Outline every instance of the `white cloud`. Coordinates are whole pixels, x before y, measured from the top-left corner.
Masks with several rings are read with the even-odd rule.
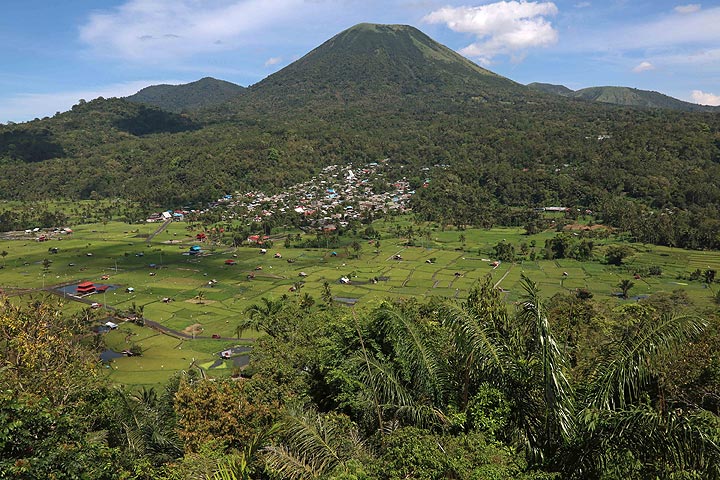
[[[177,84],[185,82],[175,80],[144,80],[119,83],[89,89],[50,93],[24,93],[0,99],[0,122],[14,121],[21,122],[53,115],[57,112],[63,112],[68,110],[81,99],[91,100],[101,96],[106,98],[130,96],[148,85],[167,84]]]
[[[704,46],[717,46],[720,40],[720,7],[708,8],[692,14],[682,14],[674,13],[665,15],[654,20],[623,27],[583,32],[582,37],[573,38],[567,47],[573,51],[585,51],[589,50],[606,51],[626,51],[636,49],[650,49],[692,47],[696,48]]]
[[[144,62],[161,61],[200,53],[234,49],[243,44],[257,40],[259,32],[281,20],[290,17],[297,8],[305,3],[301,0],[218,0],[211,2],[200,0],[128,0],[121,5],[111,10],[93,13],[80,29],[80,39],[97,54]]]
[[[453,31],[474,34],[478,40],[459,51],[463,54],[477,59],[487,64],[495,55],[508,54],[520,59],[526,50],[533,47],[546,47],[556,43],[559,34],[545,17],[557,15],[558,10],[555,4],[551,2],[503,1],[495,3],[474,7],[445,7],[434,11],[424,17],[422,21],[435,24],[444,23]]]
[[[651,62],[647,61],[643,61],[640,63],[632,69],[633,72],[638,73],[656,69],[655,68],[655,67]]]
[[[716,95],[711,93],[704,92],[700,90],[692,90],[691,96],[694,102],[703,105],[720,106],[720,95]]]
[[[675,7],[674,10],[679,13],[682,14],[687,14],[696,12],[700,10],[702,5],[698,4],[689,4],[687,5],[680,5]]]
[[[584,2],[580,2],[574,5],[575,8],[585,8],[591,6],[591,3],[587,1],[582,1]]]
[[[264,66],[267,67],[275,65],[283,61],[282,57],[271,57],[265,61]]]

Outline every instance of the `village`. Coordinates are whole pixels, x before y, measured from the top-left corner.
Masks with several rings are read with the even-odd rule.
[[[222,221],[243,220],[248,224],[265,222],[275,216],[300,215],[303,219],[303,224],[315,229],[331,232],[338,227],[346,227],[352,220],[360,221],[376,217],[380,214],[394,213],[401,214],[409,210],[408,203],[415,191],[411,189],[410,183],[404,178],[391,182],[385,178],[384,165],[389,159],[373,162],[357,169],[352,165],[329,165],[308,181],[297,184],[280,193],[269,195],[259,191],[239,192],[234,195],[229,194],[208,205],[207,209],[199,210],[181,209],[155,213],[147,217],[147,222],[180,221],[190,218],[200,218],[204,215],[220,210]],[[427,186],[430,180],[426,179],[423,185]],[[248,238],[251,243],[257,238]]]

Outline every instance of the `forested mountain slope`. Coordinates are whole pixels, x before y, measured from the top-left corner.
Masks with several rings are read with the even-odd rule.
[[[154,106],[172,112],[178,113],[195,110],[223,103],[245,92],[244,87],[226,81],[215,79],[211,77],[206,77],[197,81],[180,85],[156,85],[147,87],[132,95],[125,98],[129,101]]]

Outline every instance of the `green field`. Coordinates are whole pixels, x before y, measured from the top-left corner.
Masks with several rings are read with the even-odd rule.
[[[21,238],[0,240],[0,250],[8,253],[0,262],[0,286],[10,298],[22,299],[34,290],[87,281],[113,285],[115,289],[86,299],[119,309],[129,309],[133,303],[143,308],[145,317],[179,332],[199,323],[203,336],[217,335],[230,339],[236,336],[236,326],[245,309],[265,297],[277,298],[308,293],[318,300],[325,280],[338,301],[370,306],[386,298],[433,297],[464,298],[477,281],[488,275],[507,293],[508,302],[516,301],[521,293],[518,284],[523,273],[539,284],[544,297],[587,287],[597,298],[618,303],[638,300],[632,297],[682,289],[699,306],[710,306],[713,294],[703,282],[677,279],[698,268],[720,270],[720,252],[694,251],[629,243],[633,255],[619,268],[602,263],[603,248],[614,240],[596,240],[595,260],[584,262],[572,260],[525,260],[492,267],[493,246],[503,240],[517,245],[534,241],[539,259],[545,240],[556,235],[552,231],[526,237],[521,228],[508,228],[432,231],[424,239],[415,239],[416,246],[405,246],[406,239],[394,236],[395,224],[410,225],[407,217],[397,222],[376,221],[373,227],[381,233],[379,250],[372,241],[361,240],[360,258],[355,258],[350,248],[319,249],[283,248],[281,239],[263,256],[257,247],[234,248],[197,243],[184,222],[173,223],[148,243],[147,238],[160,224],[130,225],[116,222],[76,226],[72,235],[57,235],[45,242],[34,241],[32,233]],[[143,347],[144,356],[114,360],[107,372],[115,382],[136,384],[161,384],[173,371],[195,364],[206,365],[217,358],[217,353],[235,342],[215,340],[184,340],[125,323],[106,336],[109,348],[124,350],[131,341]],[[646,269],[652,265],[661,267],[663,275],[636,279],[628,301],[617,298],[619,280],[632,277],[635,269]],[[76,312],[88,306],[66,297],[66,308]],[[186,255],[191,245],[201,245],[203,253],[196,256]],[[289,291],[299,281],[306,282],[298,292]],[[351,278],[349,286],[339,283],[342,276]],[[227,259],[233,259],[237,265],[225,265]],[[244,332],[243,337],[258,335],[254,332]],[[52,261],[45,269],[44,259]],[[348,244],[354,239],[343,238]]]

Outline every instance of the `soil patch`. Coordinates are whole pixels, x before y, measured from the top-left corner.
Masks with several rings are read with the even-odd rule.
[[[193,334],[197,335],[203,332],[203,328],[201,324],[197,323],[186,327],[183,331],[184,333],[188,335],[193,335]]]

